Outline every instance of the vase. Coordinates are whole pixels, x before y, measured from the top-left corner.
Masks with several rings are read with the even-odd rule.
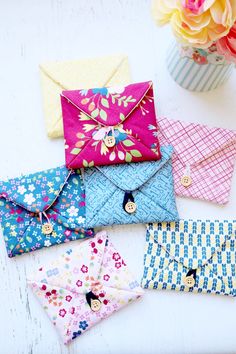
[[[207,49],[202,49],[182,46],[176,42],[174,42],[169,49],[167,59],[167,64],[168,70],[173,79],[182,87],[191,91],[204,92],[213,90],[225,83],[229,78],[234,66],[232,63],[227,62],[224,56],[218,54],[215,44]]]

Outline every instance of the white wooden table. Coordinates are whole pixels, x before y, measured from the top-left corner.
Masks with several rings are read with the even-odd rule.
[[[175,84],[168,74],[165,64],[165,53],[171,39],[170,28],[157,29],[150,18],[150,2],[145,0],[20,0],[0,0],[0,133],[0,178],[17,176],[21,173],[32,172],[64,164],[63,140],[50,141],[46,136],[43,118],[41,94],[39,80],[38,63],[50,60],[72,59],[118,53],[127,53],[130,59],[134,82],[153,79],[155,86],[157,109],[159,114],[194,122],[200,122],[215,126],[236,129],[236,75],[235,71],[225,86],[213,92],[205,94],[196,94],[184,91]],[[236,313],[236,300],[226,297],[188,294],[169,292],[147,291],[143,300],[130,306],[93,328],[68,347],[64,346],[40,306],[26,286],[26,276],[54,255],[61,253],[65,245],[39,251],[13,259],[7,259],[3,238],[0,238],[0,354],[34,354],[81,353],[85,354],[146,353],[236,353],[235,319]],[[142,276],[143,249],[145,241],[145,227],[141,225],[110,228],[110,237],[138,278]],[[186,218],[236,218],[236,176],[234,176],[230,203],[225,208],[200,201],[177,199],[180,216]]]

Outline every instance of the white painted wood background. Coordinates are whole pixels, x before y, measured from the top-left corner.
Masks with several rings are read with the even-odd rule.
[[[17,176],[21,173],[32,172],[60,165],[64,162],[63,140],[51,141],[46,137],[43,116],[38,67],[38,63],[50,60],[72,59],[119,53],[128,53],[130,60],[134,82],[153,79],[155,86],[157,109],[159,114],[194,122],[201,122],[216,126],[236,129],[236,71],[225,86],[213,92],[205,94],[196,94],[185,91],[177,86],[168,75],[165,64],[165,53],[171,39],[170,28],[157,29],[150,17],[150,2],[146,0],[7,0],[0,0],[0,178]],[[53,256],[61,253],[65,245],[39,251],[13,259],[7,259],[3,240],[1,236],[0,244],[0,354],[87,354],[178,353],[182,354],[195,353],[236,353],[236,300],[224,297],[198,295],[169,292],[147,291],[143,300],[128,307],[92,329],[67,347],[63,345],[53,327],[26,286],[26,276]],[[131,226],[113,227],[110,232],[111,239],[124,256],[137,278],[141,278],[145,237],[145,226]],[[234,176],[230,203],[225,208],[198,201],[187,200],[178,198],[178,205],[181,217],[236,218],[236,176]]]

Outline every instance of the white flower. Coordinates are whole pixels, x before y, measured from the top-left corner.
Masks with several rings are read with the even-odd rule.
[[[81,216],[79,216],[77,220],[78,223],[83,224],[85,222],[85,218]]]
[[[18,191],[17,192],[22,195],[27,191],[25,187],[23,186],[18,186]]]
[[[28,205],[32,205],[35,200],[36,200],[33,195],[32,193],[28,193],[30,194],[26,194],[24,198],[24,202],[28,204]]]
[[[51,246],[51,242],[48,240],[47,240],[44,242],[44,246],[47,247]]]
[[[33,184],[32,184],[28,186],[28,188],[32,193],[35,189],[35,188]]]
[[[73,217],[74,215],[74,217],[78,216],[79,209],[74,206],[71,206],[71,207],[67,209],[67,211],[70,217]]]
[[[124,89],[124,87],[122,86],[117,86],[113,87],[110,87],[108,88],[108,92],[111,94],[119,94],[123,93]]]

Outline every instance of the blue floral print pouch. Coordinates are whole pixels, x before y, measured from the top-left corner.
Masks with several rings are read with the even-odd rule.
[[[143,162],[109,166],[104,166],[85,169],[84,174],[86,201],[86,222],[89,227],[93,227],[120,224],[125,224],[144,223],[158,221],[178,221],[179,217],[176,204],[173,181],[172,168],[172,161],[171,161],[173,150],[172,146],[161,147],[162,158],[158,161]]]
[[[36,250],[45,247],[70,241],[94,236],[93,230],[85,228],[85,193],[82,178],[79,170],[75,171],[69,170],[64,166],[32,174],[27,175],[4,182],[0,182],[0,220],[6,245],[8,256],[11,257]]]

